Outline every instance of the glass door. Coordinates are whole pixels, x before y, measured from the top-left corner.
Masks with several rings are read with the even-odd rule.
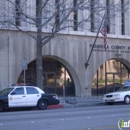
[[[43,73],[43,77],[44,91],[47,93],[56,93],[56,74],[52,72],[47,73],[49,72],[45,73]]]
[[[120,88],[122,86],[121,81],[121,74],[119,73],[106,73],[106,93],[113,92]]]

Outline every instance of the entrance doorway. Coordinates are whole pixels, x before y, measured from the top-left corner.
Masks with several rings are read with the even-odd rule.
[[[47,73],[43,73],[43,81],[44,87],[44,91],[48,93],[48,92],[52,93],[56,93],[56,74],[53,72],[45,72]]]
[[[43,63],[42,61],[43,67],[43,85],[44,91],[48,93],[55,93],[59,96],[63,96],[63,85],[65,86],[66,94],[66,96],[75,96],[75,85],[73,81],[73,79],[71,75],[67,69],[63,64],[56,60],[51,58],[43,58]],[[28,64],[28,69],[26,71],[26,84],[29,85],[36,85],[36,60]],[[17,82],[20,83],[23,81],[23,77],[24,75],[23,71],[22,71],[19,77]]]
[[[106,88],[106,93],[113,92],[120,88],[122,86],[121,83],[122,80],[121,73],[106,73],[106,86],[105,90]]]
[[[97,69],[97,73],[95,73],[94,78],[92,84],[92,95],[95,96],[104,95],[106,93],[113,92],[115,91],[123,85],[124,85],[127,78],[130,77],[130,69],[123,63],[116,59],[117,60],[113,59],[110,59],[112,60],[109,60],[105,62]]]

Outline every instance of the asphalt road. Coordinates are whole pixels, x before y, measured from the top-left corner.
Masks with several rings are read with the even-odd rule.
[[[111,106],[103,106],[83,107],[69,108],[55,109],[43,110],[19,111],[11,111],[0,113],[0,130],[119,130],[118,126],[118,122],[120,119],[124,119],[126,121],[130,120],[130,105],[115,105]],[[125,129],[130,129],[130,127],[128,128]]]

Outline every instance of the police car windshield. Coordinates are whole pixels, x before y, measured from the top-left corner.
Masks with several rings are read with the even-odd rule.
[[[7,88],[5,89],[0,92],[0,96],[6,96],[14,89],[12,88]]]
[[[130,86],[123,86],[116,91],[130,91]]]

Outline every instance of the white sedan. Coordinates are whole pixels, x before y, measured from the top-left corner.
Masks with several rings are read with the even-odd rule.
[[[25,108],[38,107],[38,109],[42,110],[46,109],[48,105],[55,105],[59,104],[59,100],[57,95],[55,94],[46,94],[44,91],[37,87],[33,86],[13,86],[15,87],[10,87],[5,89],[0,92],[0,112],[4,110],[5,108],[20,107],[20,108],[23,107]]]
[[[123,86],[115,92],[105,94],[103,97],[103,102],[108,103],[106,104],[111,105],[116,102],[124,102],[126,104],[130,104],[130,86]]]

